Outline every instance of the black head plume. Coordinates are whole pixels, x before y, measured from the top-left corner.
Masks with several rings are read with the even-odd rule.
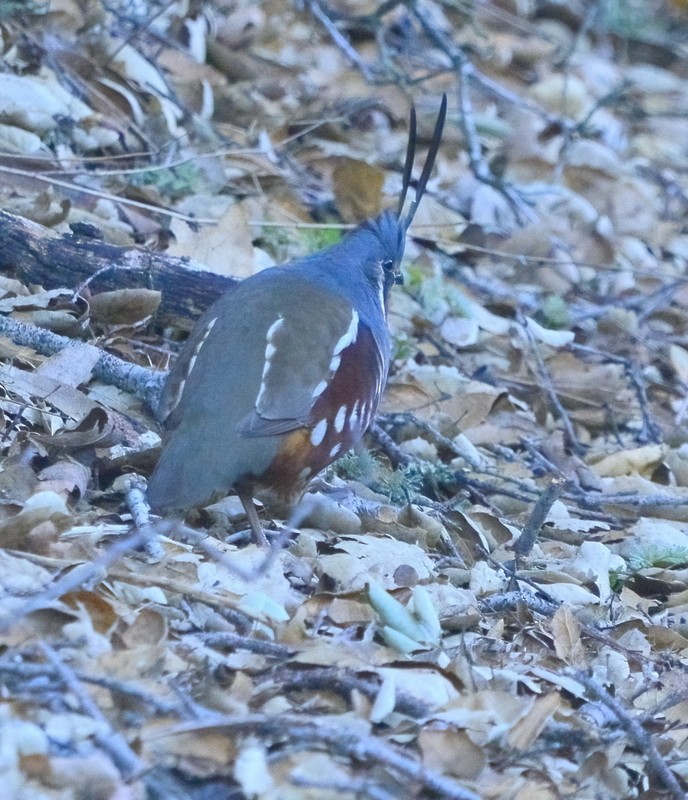
[[[408,142],[401,191],[397,208],[383,211],[379,216],[367,220],[336,244],[327,249],[302,260],[303,267],[314,264],[320,268],[325,267],[328,275],[337,275],[336,279],[341,290],[353,293],[360,307],[362,295],[358,284],[352,284],[352,263],[360,266],[359,272],[371,291],[369,296],[376,299],[381,296],[386,310],[392,284],[403,282],[400,266],[404,253],[407,231],[413,220],[425,191],[439,149],[447,111],[447,98],[445,93],[442,99],[426,160],[416,187],[415,196],[405,217],[403,212],[411,181],[417,143],[417,121],[415,107],[411,109]]]
[[[443,94],[441,103],[426,161],[417,185],[415,197],[403,222],[404,230],[408,230],[415,215],[427,185],[438,151],[442,136],[447,110],[447,95]],[[406,157],[403,176],[402,189],[397,210],[397,216],[400,222],[408,191],[414,162],[417,139],[417,127],[415,107],[412,106],[410,118],[409,135]]]

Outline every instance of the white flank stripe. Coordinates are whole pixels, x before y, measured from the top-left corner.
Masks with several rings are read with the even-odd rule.
[[[347,412],[348,408],[344,405],[340,407],[334,420],[334,428],[337,433],[341,433],[344,429]]]
[[[331,450],[329,456],[332,458],[336,456],[340,451],[342,448],[342,443],[337,443]]]
[[[334,373],[339,367],[341,362],[341,358],[338,356],[334,356],[331,360],[331,361],[329,366],[330,372]]]
[[[358,427],[360,423],[360,414],[359,409],[360,401],[357,400],[355,403],[351,413],[351,416],[349,420],[349,426],[352,431],[355,431]]]
[[[284,323],[284,319],[282,317],[278,317],[278,318],[270,327],[267,332],[266,338],[269,343],[281,327]]]
[[[214,317],[207,325],[203,336],[197,344],[194,349],[187,368],[186,376],[187,378],[193,369],[197,360],[198,355],[214,326],[217,321],[217,317]]]
[[[310,440],[312,445],[316,447],[320,445],[323,441],[325,437],[327,430],[327,420],[322,420],[312,429]]]
[[[266,390],[266,386],[264,381],[262,381],[260,387],[259,392],[256,399],[255,406],[257,408],[259,408],[264,398]],[[264,378],[265,376],[265,370],[264,371]]]
[[[271,365],[271,360],[275,353],[277,348],[272,342],[275,335],[284,323],[283,317],[279,317],[269,328],[266,334],[266,346],[264,356],[264,364],[262,374],[262,380],[258,395],[256,399],[256,407],[259,407],[263,401],[266,390],[266,381]]]
[[[343,351],[347,347],[356,341],[358,332],[359,320],[359,316],[355,309],[352,312],[352,317],[351,322],[347,330],[341,338],[337,342],[333,351],[333,355],[337,355]]]
[[[177,391],[174,403],[172,408],[175,408],[178,404],[183,394],[186,383],[186,377],[185,379],[180,380]]]
[[[326,389],[328,385],[328,381],[320,381],[315,388],[312,394],[312,397],[315,398],[319,397]]]

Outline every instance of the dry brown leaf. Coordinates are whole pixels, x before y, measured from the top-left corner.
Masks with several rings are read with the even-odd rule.
[[[78,501],[84,496],[91,477],[89,469],[82,464],[72,460],[62,459],[41,470],[37,477],[40,484],[41,491],[52,491],[67,500]]]
[[[391,539],[367,536],[349,536],[338,539],[331,554],[323,554],[319,560],[319,571],[339,593],[363,589],[373,578],[385,588],[391,589],[395,587],[393,572],[399,564],[407,564],[413,567],[421,580],[427,580],[434,572],[434,565],[420,547]]]
[[[485,421],[494,405],[505,396],[503,390],[475,381],[469,381],[455,370],[447,368],[422,367],[412,366],[394,376],[389,383],[383,400],[382,411],[412,411],[422,419],[431,419],[438,413],[447,414],[465,432]]]
[[[58,381],[62,385],[76,388],[90,380],[94,366],[100,358],[101,352],[97,347],[83,343],[78,343],[50,357],[39,366],[35,374],[42,378],[46,378]]]
[[[66,606],[78,612],[87,614],[94,630],[106,635],[112,633],[118,621],[118,617],[112,603],[94,592],[82,590],[63,595],[61,599]]]
[[[418,737],[418,744],[421,751],[424,764],[429,768],[437,770],[444,774],[453,775],[463,780],[476,780],[486,767],[487,761],[485,753],[483,749],[471,741],[470,737],[463,731],[450,728],[428,727],[422,729]]]
[[[74,523],[73,518],[63,499],[53,491],[38,491],[28,499],[21,510],[15,515],[0,522],[0,545],[8,549],[29,550],[33,549],[30,537],[33,531],[44,523],[51,523],[52,527],[48,532],[47,539],[55,540],[58,534],[69,529]],[[41,536],[42,546],[46,538],[42,531]]]
[[[86,447],[110,448],[122,441],[123,431],[116,425],[112,416],[104,407],[94,406],[82,420],[76,426],[66,429],[59,429],[53,434],[33,434],[32,439],[43,444],[63,449],[80,449]]]
[[[638,448],[625,450],[611,454],[590,464],[594,471],[602,477],[617,477],[625,475],[640,475],[646,477],[650,477],[665,456],[666,448],[661,445],[648,445]]]
[[[557,610],[552,619],[551,626],[555,650],[558,657],[569,666],[580,669],[586,668],[587,662],[584,648],[581,641],[581,629],[578,621],[569,608],[562,607]]]
[[[124,325],[142,322],[154,314],[157,310],[161,301],[161,293],[157,291],[144,289],[121,289],[110,292],[102,292],[92,296],[89,300],[91,316],[94,322],[109,325]]]
[[[63,300],[69,302],[73,294],[64,289],[54,289],[35,292],[31,294],[19,294],[11,296],[7,296],[0,300],[0,310],[4,313],[12,313],[32,311],[40,309],[44,310],[49,308],[57,301]]]
[[[527,716],[519,720],[508,733],[508,741],[510,745],[517,749],[524,751],[531,748],[552,718],[564,705],[559,693],[551,692],[542,697],[537,697]]]
[[[234,203],[222,215],[215,226],[207,226],[194,230],[188,223],[177,220],[172,221],[171,228],[176,240],[168,250],[169,254],[181,257],[188,256],[196,262],[201,263],[210,271],[230,277],[248,277],[254,273],[256,265],[248,217],[239,203]]]
[[[367,218],[377,216],[382,209],[382,188],[384,180],[384,173],[379,169],[363,161],[347,158],[339,158],[333,171],[332,178],[336,206],[344,221],[355,224]]]

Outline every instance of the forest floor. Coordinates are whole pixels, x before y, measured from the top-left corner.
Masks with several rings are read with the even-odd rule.
[[[0,311],[24,333],[0,340],[0,409],[4,425],[0,495],[0,795],[11,800],[446,798],[515,800],[682,799],[688,790],[688,14],[682,2],[347,0],[284,2],[121,0],[0,1]],[[421,164],[443,92],[450,98],[448,118],[435,169],[407,240],[404,287],[395,287],[389,318],[395,353],[381,413],[364,449],[344,456],[316,481],[298,525],[265,518],[274,546],[268,555],[249,541],[240,504],[234,496],[182,521],[149,521],[141,488],[160,450],[159,429],[143,398],[97,372],[100,353],[162,373],[207,299],[186,303],[184,257],[229,282],[336,242],[349,227],[397,203],[412,103],[417,107]],[[122,269],[90,276],[93,242],[160,253],[178,271],[174,284]],[[16,242],[72,247],[74,277],[42,259],[40,276],[22,269]],[[74,345],[51,355],[25,337],[37,329],[67,337]]]

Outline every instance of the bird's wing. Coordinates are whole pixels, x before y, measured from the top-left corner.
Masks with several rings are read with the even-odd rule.
[[[242,436],[251,437],[283,434],[308,424],[313,406],[325,391],[340,367],[343,353],[357,341],[361,324],[358,313],[347,302],[333,303],[329,297],[322,304],[314,303],[304,315],[302,306],[291,314],[292,310],[285,306],[266,330],[262,377],[256,394],[254,408],[241,422],[238,430]]]

